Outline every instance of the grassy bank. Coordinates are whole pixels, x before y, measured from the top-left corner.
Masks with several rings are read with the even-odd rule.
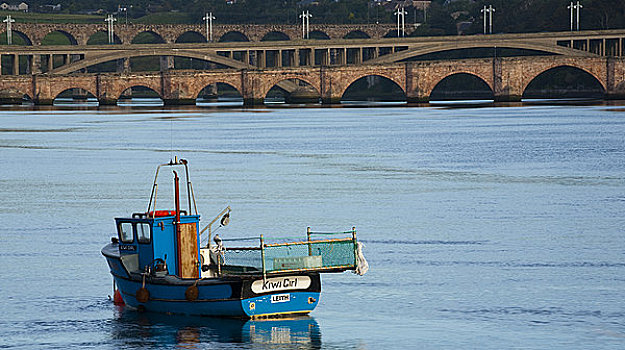
[[[0,17],[4,18],[9,15],[19,23],[100,23],[104,21],[105,16],[101,15],[89,15],[67,14],[59,14],[37,13],[31,12],[27,13],[15,11],[0,11]]]

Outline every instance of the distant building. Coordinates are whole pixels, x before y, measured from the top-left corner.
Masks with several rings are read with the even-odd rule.
[[[0,8],[1,10],[10,11],[15,11],[28,12],[29,8],[29,7],[28,3],[22,2],[18,4],[9,4],[5,2],[4,2],[0,4]]]

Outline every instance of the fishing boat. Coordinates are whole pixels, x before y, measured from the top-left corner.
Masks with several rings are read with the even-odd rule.
[[[264,236],[223,239],[217,234],[213,236],[213,225],[219,223],[218,229],[229,224],[231,210],[229,205],[202,229],[192,184],[189,178],[189,166],[186,160],[177,158],[157,167],[150,197],[146,211],[115,219],[117,234],[101,251],[107,262],[114,281],[114,299],[132,309],[177,314],[249,318],[254,319],[308,314],[318,305],[321,291],[321,273],[338,273],[350,270],[361,275],[367,272],[368,265],[362,254],[362,244],[356,240],[356,229],[338,232],[315,232],[307,228],[305,240],[272,243]],[[159,173],[162,168],[173,168],[174,209],[156,209]],[[186,209],[182,209],[179,170],[186,185]],[[324,239],[313,239],[322,235]],[[224,247],[231,242],[234,246]]]

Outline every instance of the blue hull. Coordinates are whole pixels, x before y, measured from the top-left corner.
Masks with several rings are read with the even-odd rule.
[[[315,308],[319,300],[320,292],[300,291],[283,291],[245,298],[223,298],[225,290],[231,289],[229,284],[202,286],[198,286],[199,296],[196,301],[189,301],[185,299],[185,292],[188,286],[165,285],[145,283],[150,295],[149,301],[142,303],[136,299],[136,292],[143,284],[139,281],[132,281],[115,276],[115,281],[124,301],[127,306],[141,310],[166,313],[193,315],[254,318],[298,314],[307,314]],[[287,295],[289,300],[277,303],[271,301],[274,295],[280,296]]]
[[[131,273],[126,270],[118,257],[103,250],[118,290],[127,306],[138,310],[164,313],[207,316],[214,316],[248,318],[255,318],[274,317],[288,315],[304,315],[312,311],[318,303],[321,289],[320,275],[311,273],[278,277],[272,277],[271,280],[286,281],[296,278],[305,279],[310,282],[303,288],[298,289],[292,283],[276,290],[261,291],[251,285],[261,283],[263,277],[257,276],[230,276],[222,278],[209,278],[198,280],[181,279],[174,276],[155,277],[151,276],[146,278],[145,287],[149,293],[148,301],[142,302],[138,301],[137,293],[143,285],[142,275],[138,273]],[[197,297],[189,299],[185,292],[194,285],[197,287]]]

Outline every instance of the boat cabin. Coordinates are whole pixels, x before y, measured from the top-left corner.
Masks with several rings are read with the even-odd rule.
[[[132,218],[115,218],[119,242],[119,249],[122,261],[129,272],[145,272],[152,271],[166,275],[173,275],[183,278],[200,278],[199,227],[199,215],[180,215],[180,221],[177,226],[175,211],[161,211],[133,214]]]

